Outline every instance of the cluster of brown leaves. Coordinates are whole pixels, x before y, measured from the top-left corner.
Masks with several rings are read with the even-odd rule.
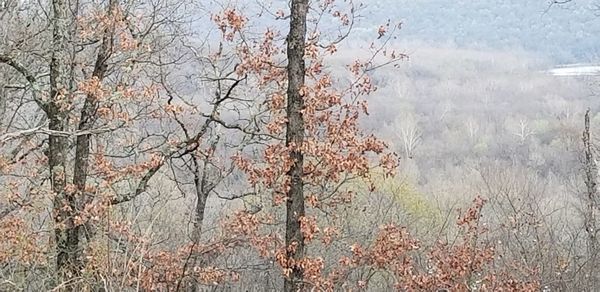
[[[140,22],[138,19],[134,19],[134,16],[130,15],[125,15],[125,13],[119,6],[115,6],[110,12],[105,9],[99,9],[95,8],[84,12],[78,17],[77,22],[79,28],[78,33],[82,40],[89,41],[95,41],[102,38],[104,31],[109,30],[114,30],[114,43],[116,44],[115,48],[125,52],[138,49],[140,45],[132,34],[133,26]]]
[[[163,157],[162,155],[154,153],[149,155],[150,156],[148,160],[138,164],[123,166],[118,166],[109,160],[102,149],[99,149],[94,155],[94,170],[97,175],[108,183],[112,183],[132,177],[140,177],[150,169],[162,163]]]
[[[209,252],[221,252],[225,250],[225,246],[221,244],[214,246],[197,246],[190,244],[179,248],[173,252],[160,251],[146,254],[144,258],[146,262],[145,267],[139,277],[136,281],[140,281],[145,289],[149,291],[176,291],[177,284],[190,282],[211,285],[216,285],[229,281],[233,281],[238,279],[238,275],[233,271],[207,266],[192,265],[189,260],[195,255],[203,255]]]
[[[118,279],[124,287],[138,287],[145,291],[179,291],[190,285],[217,285],[227,282],[234,282],[240,278],[235,270],[218,268],[209,264],[211,258],[240,246],[244,243],[237,238],[228,237],[216,238],[208,243],[189,243],[170,249],[154,247],[151,239],[134,231],[131,224],[115,221],[111,221],[104,229],[105,235],[119,243],[116,252],[113,248],[107,249],[106,241],[101,238],[96,240],[86,251],[86,273],[98,278]]]
[[[212,19],[217,25],[226,40],[231,41],[234,39],[236,33],[240,33],[246,24],[248,19],[240,13],[234,9],[227,9],[222,12],[218,14],[213,14]]]
[[[46,260],[45,245],[41,245],[38,241],[39,239],[28,227],[25,221],[17,216],[14,215],[10,215],[1,219],[0,222],[0,263],[6,263],[17,264],[25,266],[44,264]]]
[[[273,225],[273,217],[269,214],[252,214],[246,211],[237,211],[230,217],[224,218],[223,223],[223,227],[224,233],[222,237],[230,242],[234,242],[239,246],[248,245],[255,249],[261,257],[270,258],[274,256],[283,241],[281,237],[278,234],[265,230],[265,226]]]
[[[510,270],[500,269],[495,264],[495,253],[493,247],[480,240],[480,236],[487,231],[479,223],[483,206],[485,202],[482,198],[477,197],[470,208],[460,216],[456,223],[462,233],[460,240],[452,244],[440,241],[427,252],[427,262],[425,267],[419,266],[415,260],[416,252],[420,250],[419,243],[403,228],[392,225],[382,227],[372,247],[365,249],[357,245],[352,247],[353,257],[344,259],[343,263],[352,267],[369,266],[382,270],[391,271],[396,277],[396,287],[403,291],[432,291],[436,290],[461,291],[479,290],[484,291],[539,291],[540,285],[536,278],[535,271],[529,271],[523,274]]]

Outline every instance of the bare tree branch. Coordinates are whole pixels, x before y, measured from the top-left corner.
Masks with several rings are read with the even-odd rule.
[[[64,137],[75,137],[85,135],[101,134],[102,133],[111,132],[119,127],[112,128],[108,127],[104,127],[93,129],[87,130],[83,130],[72,132],[67,131],[51,130],[42,126],[38,126],[33,128],[24,130],[7,133],[0,136],[0,143],[5,143],[11,140],[26,136],[38,134],[43,134]]]
[[[6,64],[14,69],[18,72],[22,74],[32,87],[34,92],[33,97],[37,104],[45,111],[47,107],[45,103],[40,99],[38,98],[36,94],[40,89],[37,79],[24,65],[20,63],[12,57],[7,54],[0,53],[0,63]]]

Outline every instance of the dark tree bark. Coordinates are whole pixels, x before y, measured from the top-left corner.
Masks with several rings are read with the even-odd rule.
[[[92,201],[94,198],[85,193],[85,189],[87,181],[89,169],[89,164],[90,144],[91,134],[80,135],[76,137],[75,156],[73,179],[73,183],[77,190],[79,197],[78,209],[83,209],[84,206]],[[113,52],[114,23],[105,29],[92,74],[92,78],[96,78],[99,82],[103,80],[108,69],[107,62]],[[97,119],[98,97],[91,93],[86,96],[80,116],[78,130],[83,131],[92,129]],[[107,9],[107,16],[110,18],[117,7],[117,0],[110,0]],[[92,226],[88,224],[85,231],[88,238],[93,236]],[[81,235],[82,224],[78,228],[77,234]]]
[[[287,194],[286,211],[286,234],[287,258],[295,263],[305,257],[305,245],[300,226],[300,220],[305,214],[303,187],[303,154],[301,149],[304,139],[304,121],[301,111],[304,106],[303,96],[301,90],[305,83],[305,62],[304,58],[306,31],[306,21],[308,9],[308,0],[292,0],[290,24],[290,29],[287,39],[287,54],[288,60],[287,71],[288,77],[287,100],[287,113],[286,146],[293,146],[290,155],[294,163],[287,173],[290,183],[290,188]],[[291,275],[285,279],[284,286],[285,291],[297,291],[303,289],[303,270],[297,265],[293,265]]]
[[[54,203],[55,222],[56,226],[55,233],[57,248],[57,267],[60,279],[66,281],[78,276],[83,265],[81,250],[79,244],[82,225],[75,226],[73,219],[84,205],[92,199],[86,197],[84,193],[88,174],[90,146],[90,133],[76,137],[75,157],[73,173],[73,183],[77,189],[77,193],[69,193],[65,192],[68,141],[66,137],[50,135],[48,157],[52,188],[56,196]],[[71,24],[74,20],[74,15],[70,12],[69,3],[64,0],[53,0],[53,49],[50,67],[50,93],[51,99],[46,108],[47,115],[50,121],[49,126],[50,130],[64,131],[68,122],[67,112],[63,103],[68,102],[73,80],[70,72],[72,68],[71,52],[69,45],[72,31]],[[95,63],[92,77],[102,81],[107,71],[107,61],[112,52],[114,30],[112,25],[105,30]],[[91,129],[96,119],[97,97],[89,93],[85,100],[81,113],[78,129],[82,131]],[[110,0],[107,9],[107,15],[111,16],[118,3],[114,0]]]
[[[583,137],[585,161],[584,170],[584,179],[586,187],[586,192],[585,201],[586,201],[584,222],[587,235],[588,263],[588,271],[591,283],[595,283],[597,279],[597,266],[596,268],[598,251],[597,224],[597,214],[598,210],[597,199],[597,179],[598,171],[594,155],[590,132],[590,110],[588,109],[585,115],[585,121]]]
[[[217,136],[211,144],[208,153],[202,162],[196,154],[192,154],[192,161],[194,169],[193,171],[194,177],[194,183],[197,200],[196,203],[194,223],[194,229],[192,233],[192,240],[197,246],[200,242],[207,200],[214,187],[215,182],[211,182],[209,176],[209,164],[218,142],[219,138]]]
[[[80,273],[81,265],[81,257],[79,249],[79,240],[78,231],[73,221],[76,208],[76,201],[74,194],[66,192],[66,156],[68,144],[67,136],[50,135],[49,139],[48,160],[51,183],[51,188],[54,194],[54,206],[55,236],[57,252],[56,263],[60,281],[67,281],[75,277]],[[68,2],[64,0],[52,0],[53,13],[52,20],[53,36],[52,43],[53,47],[50,65],[50,99],[45,108],[49,121],[49,130],[62,131],[66,130],[68,114],[65,105],[69,100],[70,70],[70,60],[71,54],[69,44],[71,30],[70,25],[72,19]]]

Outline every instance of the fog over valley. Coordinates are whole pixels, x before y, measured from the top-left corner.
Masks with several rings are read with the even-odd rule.
[[[598,157],[600,126],[600,3],[596,0],[271,0],[267,1],[127,0],[62,0],[34,1],[0,0],[0,291],[594,291],[600,291],[600,202]]]

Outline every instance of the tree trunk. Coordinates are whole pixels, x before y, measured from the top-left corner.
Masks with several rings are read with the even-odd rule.
[[[208,159],[202,163],[204,164],[201,174],[200,172],[200,164],[196,156],[193,155],[192,160],[194,164],[194,182],[196,194],[196,203],[194,221],[194,229],[192,235],[192,240],[195,245],[201,244],[200,242],[202,231],[202,227],[204,218],[207,199],[210,192],[207,179],[207,165]]]
[[[288,62],[287,69],[288,77],[287,100],[287,113],[286,146],[291,147],[290,158],[294,161],[293,165],[287,173],[290,181],[290,187],[287,194],[286,211],[286,234],[287,258],[294,264],[305,257],[305,248],[304,239],[300,227],[300,218],[305,215],[305,211],[303,191],[303,159],[302,146],[304,139],[304,121],[301,111],[304,105],[303,96],[301,90],[305,83],[305,62],[304,58],[306,31],[306,20],[308,9],[308,0],[292,0],[291,11],[290,29],[287,39],[287,52]],[[285,291],[298,291],[303,289],[303,270],[299,265],[293,264],[291,274],[285,279],[284,286]]]
[[[81,269],[81,254],[79,248],[79,238],[78,231],[73,221],[76,204],[74,194],[66,192],[66,157],[68,142],[66,137],[50,135],[49,139],[48,160],[51,183],[51,188],[54,194],[54,209],[53,213],[55,226],[55,236],[57,252],[56,264],[60,281],[68,281],[78,276]],[[53,38],[52,42],[53,48],[50,65],[50,99],[45,108],[49,121],[49,130],[66,131],[68,114],[66,109],[70,99],[69,88],[69,70],[70,56],[69,47],[70,23],[72,19],[69,15],[69,4],[64,0],[52,0],[53,14],[52,22],[53,30]]]
[[[587,244],[588,254],[588,265],[589,283],[595,283],[597,279],[596,273],[597,267],[596,267],[598,251],[597,226],[596,218],[598,210],[597,201],[597,178],[598,172],[596,163],[593,154],[593,147],[590,132],[590,110],[588,109],[585,115],[585,126],[583,134],[583,138],[585,159],[585,165],[584,169],[585,173],[586,194],[585,201],[586,199],[585,216],[584,221],[586,232],[588,236]]]
[[[80,197],[78,206],[80,210],[92,201],[94,198],[85,193],[85,189],[88,175],[90,146],[91,134],[77,136],[76,141],[75,157],[73,179],[73,183],[77,190],[77,193]],[[92,78],[96,78],[98,81],[102,82],[108,69],[107,62],[112,53],[113,49],[114,23],[105,28],[102,41],[95,63]],[[93,129],[92,128],[97,119],[98,98],[95,94],[89,93],[86,97],[80,116],[78,128],[81,131]],[[117,4],[117,0],[110,0],[107,9],[107,16],[111,18],[116,8]],[[88,239],[94,236],[91,224],[88,224],[85,233]],[[80,230],[83,225],[76,227]],[[78,231],[79,235],[82,232]]]

